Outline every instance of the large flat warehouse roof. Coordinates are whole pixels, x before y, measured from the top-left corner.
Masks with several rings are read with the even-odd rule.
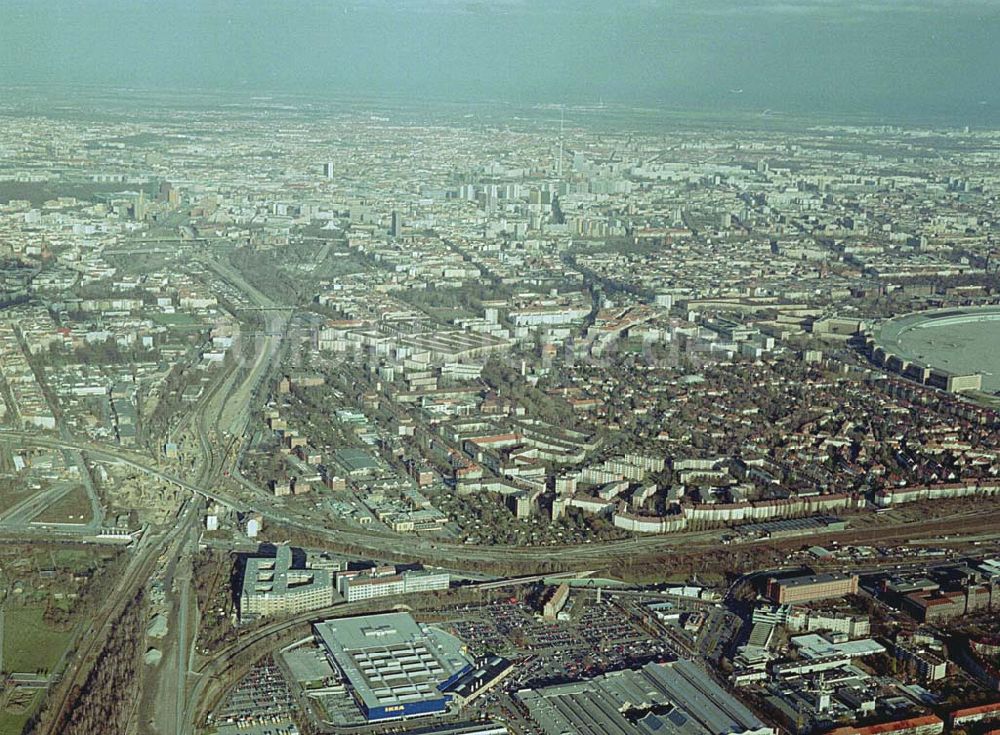
[[[315,624],[315,631],[334,663],[342,672],[369,715],[375,711],[413,706],[419,703],[440,702],[443,708],[444,696],[438,687],[455,674],[472,665],[460,640],[441,630],[418,623],[407,613],[389,613],[331,620]]]

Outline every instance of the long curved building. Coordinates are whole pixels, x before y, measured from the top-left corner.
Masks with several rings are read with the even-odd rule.
[[[917,382],[951,392],[983,391],[992,393],[1000,391],[1000,306],[936,309],[912,313],[892,318],[874,327],[866,336],[869,355],[875,364]]]

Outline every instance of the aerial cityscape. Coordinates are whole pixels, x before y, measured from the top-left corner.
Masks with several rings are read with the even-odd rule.
[[[459,94],[454,99],[252,88],[141,85],[39,80],[0,57],[11,81],[0,93],[0,735],[570,735],[997,735],[1000,718],[1000,122],[824,111],[662,108],[643,99],[533,100]],[[531,11],[517,0],[480,5],[402,0],[401,22],[492,22]],[[344,4],[343,15],[387,12],[381,0]],[[0,7],[23,34],[37,11]],[[839,5],[802,1],[808,15]],[[1000,11],[969,0],[993,24]]]

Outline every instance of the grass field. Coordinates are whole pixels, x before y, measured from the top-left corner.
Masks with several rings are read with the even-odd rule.
[[[8,606],[4,614],[3,649],[2,671],[10,673],[15,672],[24,672],[31,673],[42,669],[50,671],[56,665],[70,641],[71,633],[52,630],[43,621],[43,607],[12,607]]]
[[[32,522],[51,523],[87,523],[92,519],[91,506],[85,488],[77,486],[34,518]]]
[[[15,691],[10,693],[10,700],[11,712],[0,707],[0,735],[21,735],[25,724],[42,702],[42,691],[30,692]],[[8,697],[1,697],[0,701],[4,701]]]
[[[427,308],[426,310],[435,318],[444,322],[450,322],[457,319],[467,319],[476,317],[478,315],[469,310],[461,308],[445,308]]]
[[[21,735],[23,727],[28,717],[28,713],[21,715],[14,715],[0,710],[0,735]]]
[[[28,486],[24,483],[12,478],[0,478],[0,517],[14,506],[40,492],[41,488],[33,488]]]
[[[140,188],[136,185],[83,182],[54,181],[50,182],[0,182],[0,200],[5,202],[12,199],[30,201],[34,207],[41,206],[45,201],[59,197],[73,197],[82,201],[95,201],[99,199],[122,198],[133,196]],[[154,197],[156,192],[151,184],[145,185],[147,197]]]
[[[29,703],[24,704],[23,711],[16,713],[11,712],[0,709],[0,735],[21,735],[25,724],[28,719],[41,702],[41,692],[37,692]]]
[[[151,315],[150,318],[154,323],[168,327],[183,327],[202,326],[200,322],[189,314],[181,313],[157,313]]]
[[[53,564],[64,565],[76,569],[86,569],[93,563],[93,559],[100,557],[100,554],[90,549],[82,549],[78,548],[56,548],[51,551],[50,557]]]

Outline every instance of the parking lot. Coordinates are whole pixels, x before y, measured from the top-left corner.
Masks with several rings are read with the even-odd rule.
[[[592,595],[574,594],[571,600],[572,613],[567,621],[542,621],[526,603],[512,599],[495,602],[481,607],[462,610],[460,619],[448,621],[445,625],[467,643],[474,654],[493,652],[522,660],[512,676],[505,681],[504,688],[511,692],[523,687],[590,677],[611,670],[642,665],[651,660],[670,660],[675,658],[672,646],[643,628],[641,622],[611,596],[598,603]]]
[[[658,621],[644,604],[664,600],[658,595],[627,594],[598,596],[590,591],[572,591],[563,620],[544,620],[526,600],[512,597],[475,604],[455,605],[425,612],[431,624],[451,632],[467,644],[470,656],[477,658],[492,652],[516,662],[513,672],[496,687],[486,692],[459,713],[462,718],[485,716],[501,720],[525,733],[534,729],[514,695],[518,690],[595,677],[606,672],[641,666],[652,661],[669,661],[688,655],[717,655],[728,644],[735,622],[724,610],[705,605],[691,606],[705,612],[704,623],[697,632]],[[308,644],[286,655],[284,663],[302,704],[320,720],[342,727],[363,727],[363,718],[351,695],[325,661],[320,649]],[[249,729],[248,712],[261,711],[253,705],[265,701],[270,712],[291,714],[296,704],[277,667],[271,661],[257,670],[231,695],[216,721],[243,725],[239,732],[264,733]]]
[[[256,666],[240,682],[213,716],[211,720],[220,735],[296,735],[299,731],[292,719],[297,707],[295,700],[278,665],[269,657]]]

